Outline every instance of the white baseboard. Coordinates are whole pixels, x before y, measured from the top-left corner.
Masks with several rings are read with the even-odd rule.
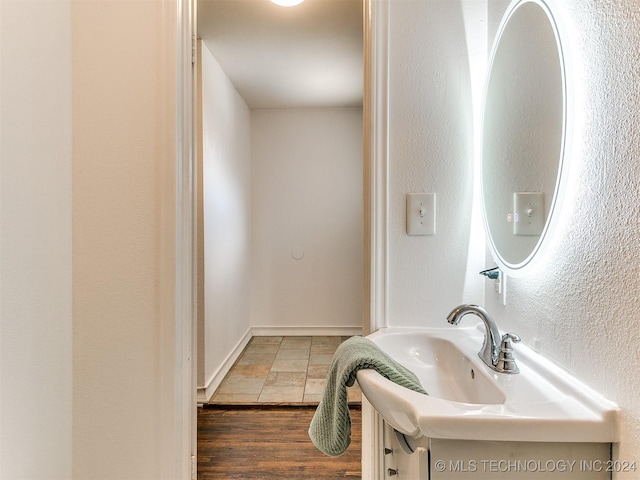
[[[347,336],[362,335],[362,326],[354,326],[308,327],[271,326],[259,327],[254,326],[251,330],[253,336]]]
[[[252,329],[248,329],[246,333],[229,354],[223,363],[209,379],[204,386],[197,389],[197,403],[200,404],[208,403],[218,387],[231,369],[253,336]]]
[[[197,404],[199,407],[209,402],[208,401],[206,394],[206,388],[204,387],[198,387],[196,396],[196,400]]]

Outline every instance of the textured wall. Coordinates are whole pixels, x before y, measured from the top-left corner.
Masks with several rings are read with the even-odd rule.
[[[533,269],[523,278],[509,279],[507,307],[495,304],[492,292],[487,287],[487,305],[501,327],[521,334],[525,342],[537,346],[543,354],[559,362],[623,408],[622,439],[618,453],[620,459],[640,461],[640,396],[638,392],[638,372],[640,368],[640,310],[638,299],[640,292],[640,162],[640,74],[640,10],[636,1],[592,0],[555,1],[551,2],[566,33],[566,47],[573,59],[569,82],[575,97],[574,123],[569,156],[568,185],[552,240]],[[490,9],[490,24],[495,24],[501,13],[500,9]],[[619,475],[623,479],[640,478],[640,472]]]
[[[541,259],[524,278],[509,278],[506,308],[496,302],[492,283],[485,282],[484,302],[502,329],[513,331],[623,407],[622,442],[617,453],[620,459],[640,461],[640,402],[635,375],[640,366],[640,310],[637,299],[640,289],[640,249],[638,220],[640,205],[640,110],[639,105],[640,15],[637,2],[606,0],[550,0],[568,37],[566,47],[571,54],[571,79],[575,107],[567,190],[551,243],[542,253]],[[466,60],[474,45],[469,29],[479,2],[390,2],[390,126],[389,325],[439,325],[447,309],[463,301],[483,301],[475,293],[474,252],[465,257],[475,242],[468,242],[472,234],[470,161],[472,144],[469,81]],[[404,234],[404,193],[418,190],[438,192],[438,234],[432,238],[408,237]],[[508,1],[489,0],[484,13],[490,45]],[[480,254],[478,269],[495,265],[489,255]],[[640,478],[637,472],[619,478]]]
[[[0,479],[65,479],[71,476],[72,448],[71,444],[72,426],[71,391],[72,385],[71,343],[72,339],[71,272],[71,2],[17,2],[1,1],[0,5],[1,85],[1,127],[0,154],[1,158],[0,337]],[[25,24],[36,30],[38,35],[25,35]]]
[[[473,181],[474,175],[472,89],[468,51],[473,50],[474,40],[466,38],[466,24],[474,32],[487,13],[474,7],[463,10],[462,1],[406,1],[390,2],[389,59],[389,259],[388,324],[410,326],[443,325],[448,312],[461,302],[479,302],[482,298],[482,278],[476,273],[481,269],[484,244],[481,230],[476,235],[470,226],[476,222],[479,211],[473,208]],[[405,225],[405,195],[409,192],[435,192],[437,196],[437,223],[435,237],[407,236]]]
[[[252,263],[251,319],[253,327],[353,327],[358,330],[361,326],[362,264],[362,111],[358,108],[337,109],[298,109],[256,110],[252,112]]]

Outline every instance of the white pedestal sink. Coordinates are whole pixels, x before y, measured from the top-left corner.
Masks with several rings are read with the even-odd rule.
[[[521,343],[513,348],[521,373],[512,375],[496,373],[483,363],[478,354],[484,333],[475,327],[452,326],[439,328],[410,329],[406,328],[385,328],[367,336],[394,359],[415,373],[429,395],[419,394],[390,382],[373,370],[361,370],[357,375],[359,385],[367,399],[389,425],[399,432],[414,438],[449,439],[523,442],[574,442],[609,443],[618,441],[617,418],[618,407],[559,367]]]

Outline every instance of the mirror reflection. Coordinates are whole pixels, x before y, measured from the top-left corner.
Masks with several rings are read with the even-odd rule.
[[[501,267],[513,271],[526,265],[534,255],[543,239],[556,202],[557,187],[561,170],[565,131],[565,90],[564,67],[556,28],[547,6],[541,1],[525,0],[514,4],[507,12],[501,24],[493,51],[487,85],[483,123],[482,152],[482,180],[485,220],[494,257]]]

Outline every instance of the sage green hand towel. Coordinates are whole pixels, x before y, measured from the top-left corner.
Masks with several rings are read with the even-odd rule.
[[[348,407],[347,392],[346,388],[354,385],[357,371],[363,369],[374,369],[389,380],[402,386],[418,392],[426,394],[419,381],[414,374],[391,358],[369,339],[361,337],[352,337],[340,345],[335,352],[328,375],[322,398],[311,422],[309,430],[309,435],[315,446],[326,455],[333,456],[339,456],[345,452],[350,443],[351,429],[351,421]]]

